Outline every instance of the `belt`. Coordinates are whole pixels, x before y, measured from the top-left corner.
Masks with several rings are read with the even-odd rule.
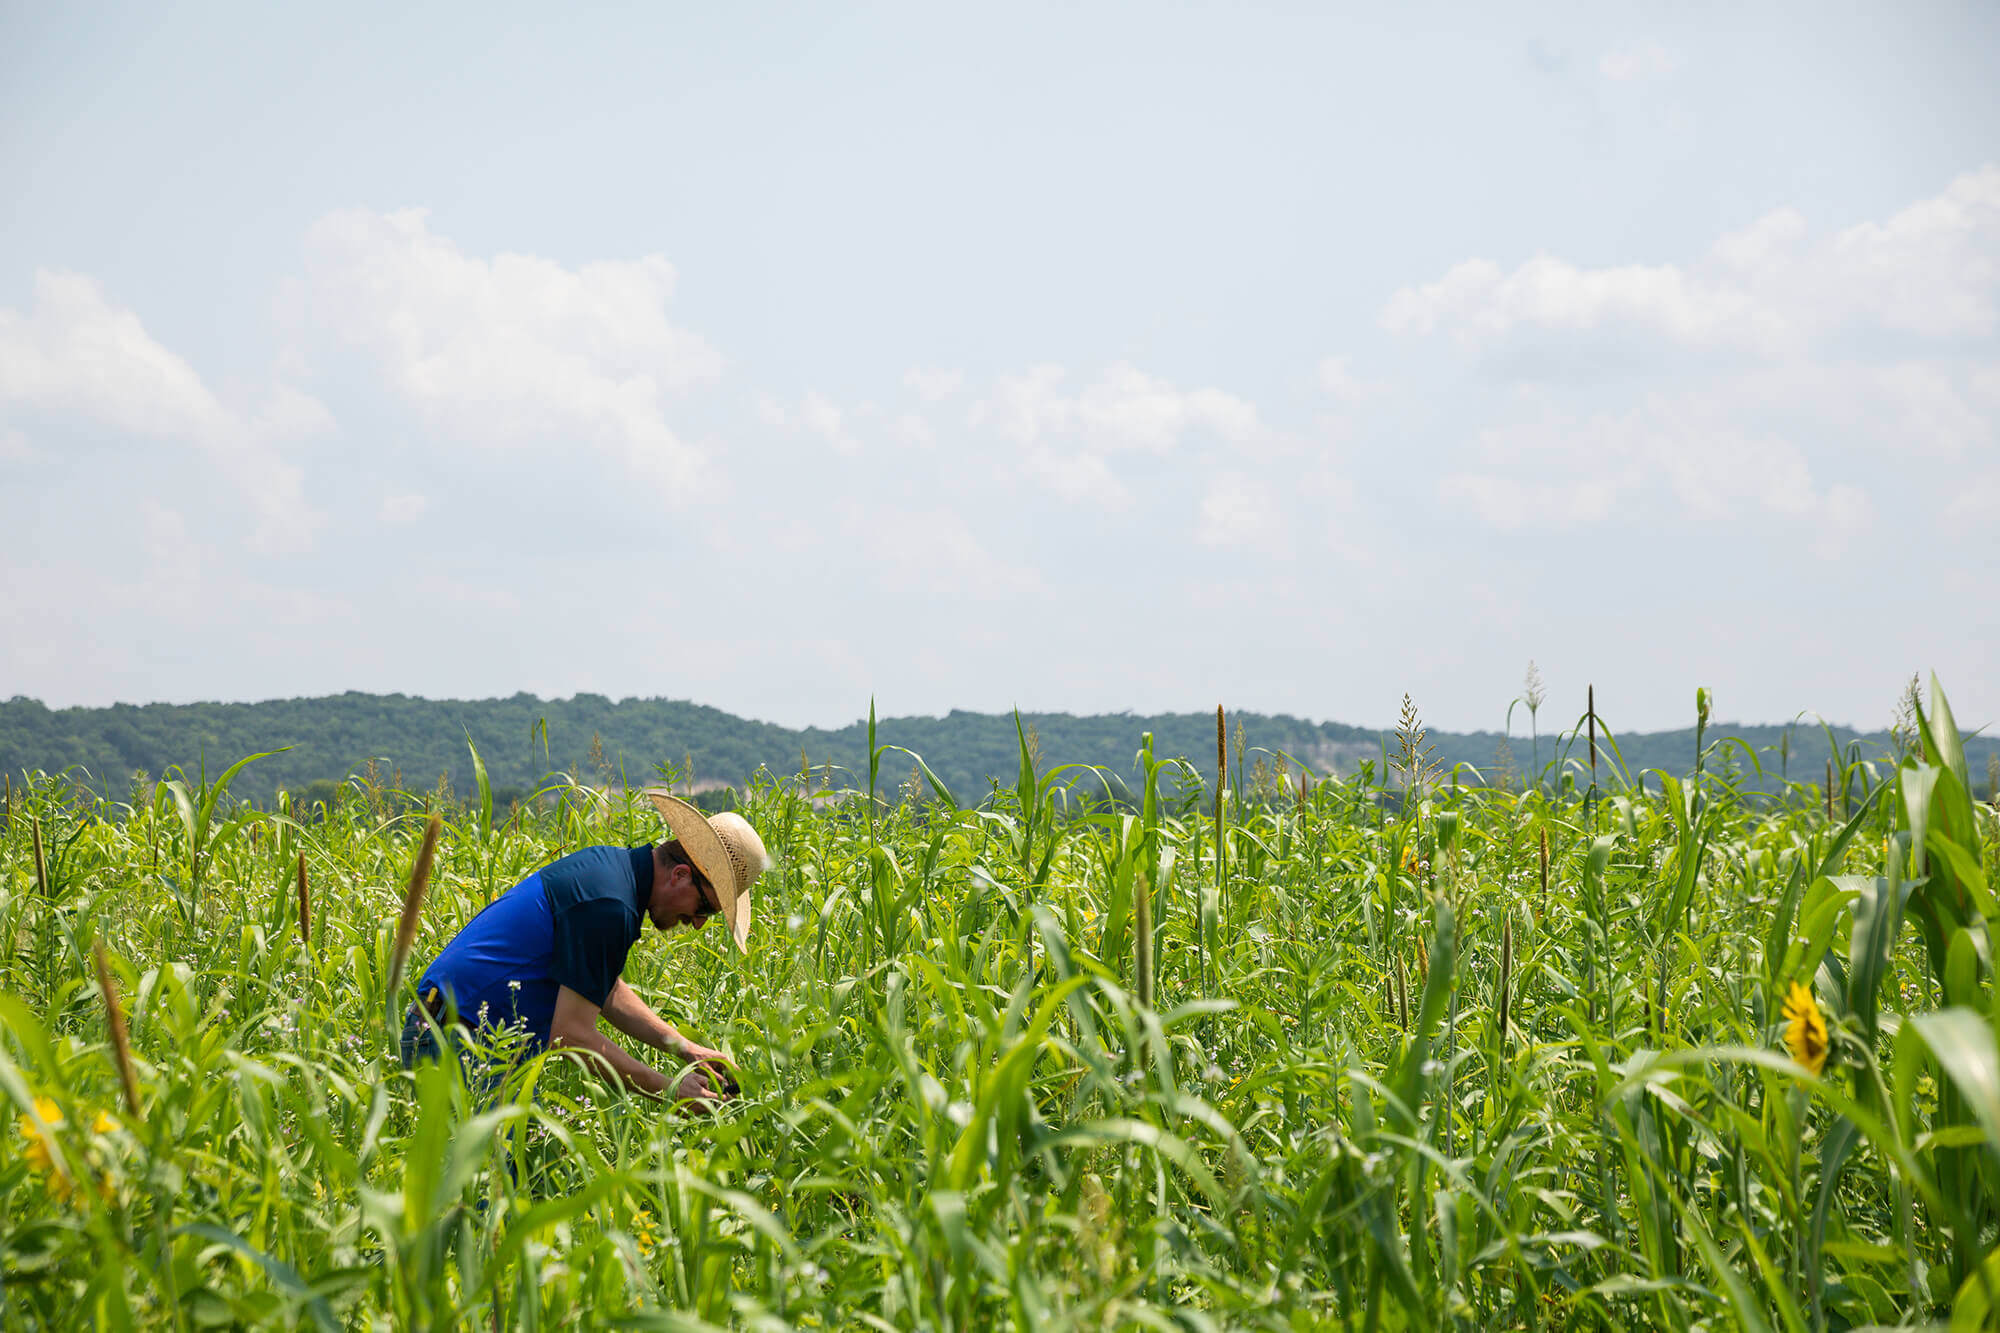
[[[447,1024],[448,1005],[439,987],[431,986],[420,993],[417,1003],[412,1005],[406,1017],[413,1020],[417,1018],[420,1010],[429,1015],[441,1028]]]

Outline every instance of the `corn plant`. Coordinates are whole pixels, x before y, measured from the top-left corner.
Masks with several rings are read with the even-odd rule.
[[[13,1114],[0,1157],[0,1326],[883,1328],[1720,1328],[1823,1330],[1900,1323],[1986,1327],[2000,1302],[2000,1070],[1990,958],[2000,826],[1973,795],[1955,719],[1935,681],[1901,755],[1851,755],[1770,797],[1741,790],[1729,737],[1702,736],[1687,772],[1631,774],[1593,705],[1526,791],[1429,781],[1389,785],[1389,764],[1286,785],[1238,782],[1140,739],[1137,786],[1039,757],[1023,729],[1017,780],[965,802],[913,754],[917,776],[894,796],[871,734],[868,773],[761,774],[738,798],[775,853],[747,958],[711,930],[641,942],[625,976],[687,1033],[735,1055],[744,1092],[713,1117],[686,1117],[613,1093],[572,1061],[496,1040],[472,1081],[455,1061],[403,1070],[393,1031],[424,963],[498,891],[565,850],[656,835],[637,792],[561,774],[503,820],[482,780],[467,805],[361,780],[326,804],[254,806],[180,774],[114,805],[53,774],[12,779],[0,850],[0,1092]],[[1597,781],[1578,748],[1596,731]]]

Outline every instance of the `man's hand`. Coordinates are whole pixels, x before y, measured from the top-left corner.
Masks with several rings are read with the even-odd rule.
[[[708,1085],[726,1097],[736,1095],[740,1089],[732,1072],[736,1063],[723,1052],[683,1039],[679,1053],[682,1059],[695,1064],[699,1070],[708,1073]]]
[[[722,1052],[682,1038],[679,1052],[684,1059],[695,1062],[716,1062],[733,1068],[736,1064],[731,1058]]]
[[[709,1114],[718,1105],[727,1099],[726,1094],[717,1092],[711,1085],[711,1075],[706,1064],[687,1070],[674,1085],[674,1100],[677,1108],[684,1114]]]

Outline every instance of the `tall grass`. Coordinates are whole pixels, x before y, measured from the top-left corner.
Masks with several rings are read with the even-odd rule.
[[[964,806],[933,779],[883,798],[872,769],[844,790],[826,771],[758,782],[742,804],[782,862],[765,880],[749,958],[711,931],[637,945],[626,978],[687,1033],[736,1056],[745,1095],[716,1117],[688,1121],[618,1096],[561,1056],[520,1061],[497,1093],[467,1088],[454,1061],[405,1072],[381,1035],[382,1001],[500,888],[567,848],[654,836],[637,793],[557,783],[498,827],[485,794],[465,810],[359,786],[328,807],[233,808],[199,780],[115,807],[29,774],[0,836],[0,1090],[18,1119],[0,1154],[0,1326],[1064,1328],[1839,1328],[1957,1319],[1977,1328],[2000,1303],[2000,1073],[1989,962],[1997,822],[1973,797],[1955,721],[1934,684],[1908,755],[1862,762],[1772,800],[1739,794],[1725,765],[1640,784],[1610,756],[1591,800],[1570,771],[1525,793],[1428,781],[1415,730],[1402,784],[1384,770],[1228,802],[1187,763],[1141,752],[1142,789],[1126,794],[1087,769],[1041,771],[1024,737],[1021,781]],[[1798,986],[1826,1027],[1826,1063],[1816,1076],[1787,1050],[1784,1004]],[[1834,778],[1857,791],[1848,816],[1830,802]]]

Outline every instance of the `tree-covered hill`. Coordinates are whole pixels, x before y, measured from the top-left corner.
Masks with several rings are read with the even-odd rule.
[[[74,769],[100,790],[122,793],[136,771],[156,776],[172,765],[215,773],[246,754],[292,747],[247,769],[236,791],[259,799],[360,773],[372,759],[384,781],[400,772],[403,787],[432,788],[444,777],[460,793],[473,783],[467,739],[475,743],[501,798],[524,796],[552,773],[573,771],[591,783],[624,775],[634,786],[656,780],[661,763],[700,787],[741,783],[761,765],[780,773],[829,763],[865,778],[866,724],[794,730],[683,701],[578,695],[569,699],[436,700],[349,692],[338,696],[250,703],[151,704],[53,710],[22,696],[0,704],[0,764],[6,771]],[[1186,756],[1206,775],[1215,766],[1213,713],[1153,715],[1028,714],[1022,718],[1045,765],[1081,762],[1129,776],[1142,733],[1151,731],[1160,756]],[[1018,763],[1014,717],[955,711],[945,716],[883,718],[877,742],[914,749],[962,800],[983,795],[990,779],[1010,781]],[[1349,772],[1396,749],[1393,733],[1246,712],[1231,715],[1232,746],[1240,729],[1247,771],[1263,751],[1284,753],[1318,772]],[[1581,762],[1586,746],[1543,734],[1536,752],[1527,736],[1479,732],[1430,734],[1439,763],[1472,765],[1489,778],[1511,766],[1515,777],[1562,754]],[[1816,722],[1790,726],[1712,725],[1708,737],[1739,736],[1772,776],[1818,781],[1827,757],[1826,734]],[[1692,729],[1616,737],[1626,767],[1683,773],[1693,765]],[[1894,744],[1889,734],[1832,729],[1843,753],[1879,756]],[[1980,736],[1967,745],[1976,786],[1985,791],[1995,740]],[[894,786],[912,771],[909,759],[892,753],[883,760],[883,782]],[[1728,752],[1747,773],[1753,766],[1741,746]]]

